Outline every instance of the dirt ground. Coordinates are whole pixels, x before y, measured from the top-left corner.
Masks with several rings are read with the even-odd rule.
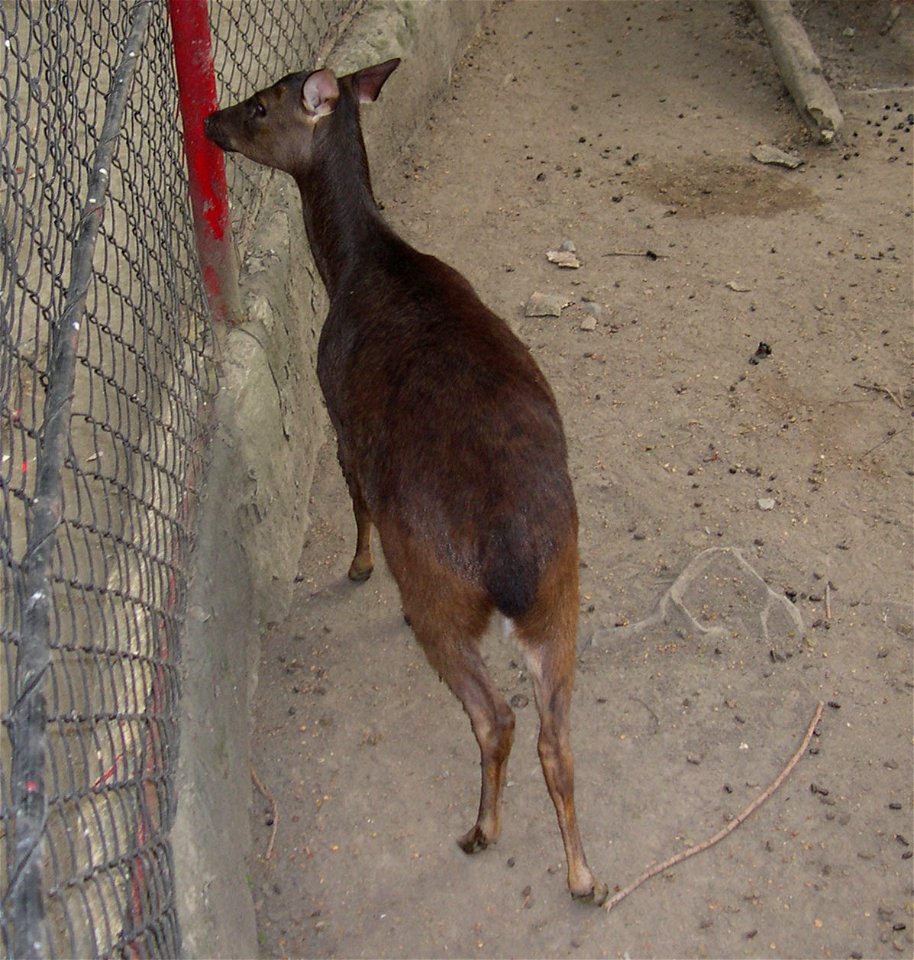
[[[253,763],[279,814],[272,857],[250,867],[264,957],[912,957],[912,410],[912,6],[881,36],[890,2],[797,3],[846,116],[840,143],[827,149],[812,144],[780,82],[760,26],[741,2],[526,2],[498,6],[433,117],[394,170],[374,170],[375,189],[390,219],[415,245],[455,264],[529,345],[555,388],[564,419],[581,518],[582,596],[574,727],[579,811],[591,866],[612,889],[626,885],[648,866],[714,834],[767,787],[798,747],[819,700],[827,704],[812,745],[782,788],[722,842],[644,885],[609,913],[572,902],[565,891],[562,846],[536,754],[537,715],[517,651],[494,623],[487,639],[488,665],[519,716],[499,845],[470,859],[454,843],[476,815],[479,755],[466,718],[411,638],[383,561],[364,586],[345,579],[355,539],[349,503],[330,443],[321,452],[292,614],[265,638],[256,703]],[[569,303],[559,317],[526,317],[524,307],[534,292],[562,294]],[[803,158],[798,170],[761,165],[749,151],[770,142]],[[271,804],[258,795],[252,813],[256,849],[265,853],[272,829]],[[563,270],[545,257],[566,239],[573,242],[582,266]]]

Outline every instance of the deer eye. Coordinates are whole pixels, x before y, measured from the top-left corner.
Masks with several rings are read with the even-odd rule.
[[[253,97],[250,103],[250,115],[253,117],[262,118],[266,116],[267,112],[265,107],[261,101]]]

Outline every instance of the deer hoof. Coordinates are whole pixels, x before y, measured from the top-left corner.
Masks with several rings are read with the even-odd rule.
[[[366,561],[354,558],[348,572],[348,578],[354,582],[364,582],[370,577],[373,570],[373,564],[371,560]]]
[[[592,903],[596,906],[602,906],[606,901],[608,897],[608,890],[607,886],[594,880],[592,889],[584,893],[577,893],[572,891],[573,898],[584,903]]]
[[[461,849],[467,854],[472,854],[485,849],[490,845],[490,841],[484,834],[477,824],[471,830],[457,841]]]

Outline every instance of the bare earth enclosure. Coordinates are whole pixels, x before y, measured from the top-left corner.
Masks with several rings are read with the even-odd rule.
[[[564,419],[581,519],[581,626],[573,727],[579,810],[591,865],[612,891],[652,864],[715,833],[765,789],[797,748],[818,701],[827,704],[811,746],[783,787],[723,842],[649,882],[609,913],[571,902],[565,890],[561,844],[537,759],[535,707],[519,655],[494,622],[487,638],[488,664],[519,717],[499,846],[469,859],[454,843],[476,814],[478,752],[466,718],[413,642],[383,562],[364,586],[345,579],[355,539],[349,502],[329,438],[320,451],[291,611],[263,640],[252,737],[255,774],[276,805],[256,793],[252,811],[255,854],[250,873],[263,955],[349,957],[912,957],[912,409],[912,5],[882,34],[893,3],[875,1],[796,4],[846,116],[837,145],[813,145],[784,90],[751,7],[738,3],[529,2],[497,5],[426,126],[393,166],[373,169],[375,191],[391,222],[415,245],[456,265],[529,345],[555,388]],[[805,161],[796,169],[761,164],[750,152],[771,143]],[[525,316],[533,293],[561,295],[559,316]],[[581,266],[564,269],[546,258],[569,240]],[[396,78],[409,85],[408,60]]]

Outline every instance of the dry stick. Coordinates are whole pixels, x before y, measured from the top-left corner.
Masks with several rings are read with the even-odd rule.
[[[790,92],[803,119],[822,143],[831,143],[843,122],[841,110],[830,88],[825,80],[821,64],[802,25],[793,13],[789,0],[751,0],[753,7],[767,34],[773,56],[784,83]]]
[[[711,847],[723,839],[743,822],[779,788],[798,762],[807,748],[824,709],[824,704],[820,701],[799,748],[774,782],[740,814],[719,832],[709,839],[675,855],[667,860],[650,868],[636,880],[618,892],[605,903],[605,910],[610,910],[648,880],[683,861]]]
[[[862,454],[859,458],[861,460],[868,456],[877,449],[886,444],[897,436],[897,431],[894,429],[890,429],[887,433],[885,437]]]
[[[607,257],[614,256],[627,257],[644,257],[656,259],[669,259],[668,255],[657,254],[650,250],[642,251],[615,250],[604,253],[602,256]]]
[[[901,12],[901,8],[900,4],[894,4],[880,31],[880,35],[885,36],[892,28],[899,17]]]
[[[264,856],[264,860],[270,861],[276,837],[279,817],[276,803],[274,798],[266,789],[261,782],[258,777],[252,763],[249,764],[252,781],[260,794],[267,800],[270,805],[271,810],[272,828],[269,840]]]
[[[830,585],[828,581],[826,581],[825,588],[825,606],[826,620],[830,621],[832,618],[830,591]]]
[[[893,392],[887,388],[878,384],[867,384],[856,382],[853,385],[858,388],[875,392],[881,393],[888,397],[899,409],[904,409],[903,405]]]

